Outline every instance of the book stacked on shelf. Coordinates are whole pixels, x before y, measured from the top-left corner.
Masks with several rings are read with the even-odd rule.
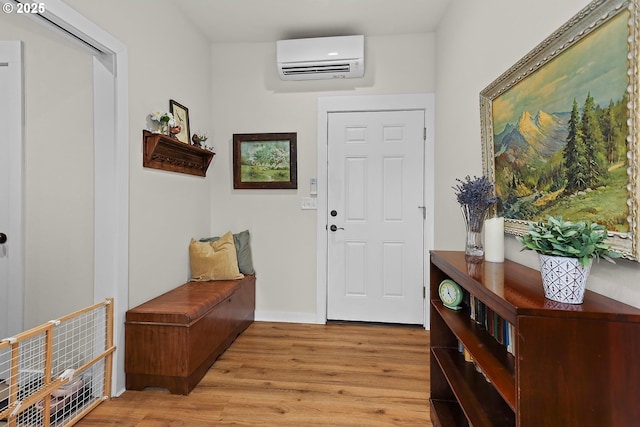
[[[482,369],[475,361],[473,357],[466,347],[463,345],[461,341],[458,341],[458,351],[462,354],[463,354],[465,362],[468,362],[473,364],[477,372],[483,375],[484,378],[487,382],[491,382],[487,375],[486,374]]]
[[[509,353],[514,354],[514,327],[509,322],[505,320],[489,307],[473,295],[469,295],[468,300],[471,319],[486,330],[497,342],[506,347]]]

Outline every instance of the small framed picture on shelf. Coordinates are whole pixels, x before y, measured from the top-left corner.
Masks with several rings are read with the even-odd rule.
[[[263,133],[261,134],[233,134],[233,165],[234,189],[297,189],[297,133]]]
[[[174,100],[170,100],[170,111],[173,115],[176,123],[176,127],[180,127],[179,131],[173,135],[181,142],[188,144],[190,144],[190,136],[189,117],[188,108]]]

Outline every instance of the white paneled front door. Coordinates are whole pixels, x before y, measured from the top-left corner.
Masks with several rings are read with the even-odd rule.
[[[3,134],[0,138],[0,234],[0,286],[0,339],[8,337],[22,331],[23,321],[24,277],[23,232],[23,153],[22,149],[23,115],[22,47],[19,41],[0,41],[0,128]]]
[[[328,144],[327,249],[328,253],[327,278],[327,320],[342,320],[416,324],[424,323],[423,287],[424,267],[424,140],[425,118],[424,110],[402,111],[334,112],[328,114]]]

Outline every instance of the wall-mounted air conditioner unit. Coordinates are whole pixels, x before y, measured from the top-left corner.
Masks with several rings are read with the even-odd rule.
[[[279,76],[283,80],[304,80],[363,77],[364,73],[364,35],[348,36],[283,40],[277,41],[277,64]]]

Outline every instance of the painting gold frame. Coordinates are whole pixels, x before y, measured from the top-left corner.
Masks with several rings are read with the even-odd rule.
[[[493,182],[498,199],[497,214],[505,217],[505,233],[523,235],[532,221],[544,220],[546,215],[562,215],[565,220],[599,222],[607,227],[609,244],[625,258],[640,261],[640,234],[639,207],[640,175],[638,171],[640,152],[638,117],[639,105],[638,0],[594,0],[488,86],[480,94],[483,165],[484,175]]]

